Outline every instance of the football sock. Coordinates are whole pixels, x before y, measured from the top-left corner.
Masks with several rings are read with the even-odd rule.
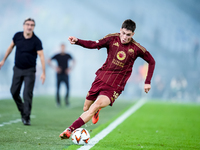
[[[82,127],[81,126],[85,124],[86,123],[82,120],[83,119],[79,117],[76,121],[74,121],[70,127],[69,127],[72,133],[75,129]]]

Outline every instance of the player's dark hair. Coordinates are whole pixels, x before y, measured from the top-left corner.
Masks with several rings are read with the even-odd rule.
[[[121,28],[123,29],[124,28],[133,32],[135,31],[136,27],[136,23],[130,19],[128,19],[124,21]]]
[[[24,24],[28,21],[33,21],[34,23],[35,25],[35,23],[34,19],[30,18],[26,18],[28,19],[25,19],[23,24]]]

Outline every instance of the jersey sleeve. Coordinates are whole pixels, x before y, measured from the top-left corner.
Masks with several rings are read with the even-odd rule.
[[[57,59],[58,54],[57,54],[53,56],[52,55],[51,60],[56,59]]]
[[[155,61],[151,54],[143,47],[141,47],[143,46],[139,47],[139,57],[140,57],[145,60],[148,64],[148,69],[147,76],[145,82],[145,84],[150,84],[151,82],[151,78],[152,78],[155,66]]]
[[[19,32],[15,33],[15,34],[12,39],[15,45],[16,43],[16,39],[19,34]]]
[[[108,47],[109,45],[110,37],[103,37],[105,38],[96,41],[84,40],[78,39],[78,42],[77,40],[76,44],[86,48],[93,49],[98,48],[96,49],[100,49],[104,47]]]
[[[40,39],[37,39],[36,44],[36,49],[37,51],[42,50],[43,50],[42,43]]]

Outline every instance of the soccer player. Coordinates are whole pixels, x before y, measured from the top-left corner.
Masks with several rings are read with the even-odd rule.
[[[60,106],[60,93],[59,95],[60,87],[60,83],[63,82],[64,82],[66,86],[66,90],[65,101],[66,106],[69,106],[69,91],[70,87],[69,86],[69,74],[72,69],[73,67],[74,69],[75,61],[71,55],[65,52],[65,44],[61,44],[61,52],[55,55],[48,60],[48,64],[57,72],[57,91],[56,98],[57,106]],[[58,66],[54,66],[51,62],[52,60],[56,60]],[[69,66],[69,63],[71,60],[72,62],[71,66]]]
[[[40,40],[34,33],[35,22],[33,18],[28,18],[24,21],[23,26],[23,32],[18,32],[15,34],[11,43],[7,50],[3,59],[0,63],[0,68],[3,66],[5,61],[12,51],[14,47],[15,46],[16,46],[15,59],[15,64],[13,68],[14,73],[11,87],[10,91],[19,111],[20,111],[23,124],[26,125],[31,125],[30,120],[32,105],[33,92],[35,80],[36,64],[37,55],[39,55],[41,61],[42,67],[42,73],[41,77],[42,83],[43,84],[45,80],[45,61],[43,51],[42,44]],[[21,88],[23,82],[24,82],[24,86],[23,97],[24,103],[22,100],[20,96],[20,92]]]
[[[101,68],[97,70],[95,80],[92,84],[92,86],[88,93],[84,104],[83,111],[84,111],[78,119],[71,124],[73,125],[70,126],[60,134],[60,139],[68,139],[70,136],[72,131],[80,127],[86,123],[91,119],[94,124],[99,120],[99,111],[103,108],[109,105],[112,106],[115,101],[124,89],[126,83],[131,74],[133,65],[137,57],[140,57],[145,60],[148,64],[148,70],[147,75],[144,86],[144,90],[147,94],[151,88],[151,80],[154,70],[155,65],[155,61],[149,52],[132,38],[133,37],[136,26],[135,22],[129,19],[124,21],[120,30],[120,33],[110,34],[106,36],[102,39],[95,41],[90,41],[82,40],[72,36],[68,38],[71,44],[76,44],[86,48],[92,49],[97,48],[99,49],[104,47],[107,48],[107,58],[105,62]]]

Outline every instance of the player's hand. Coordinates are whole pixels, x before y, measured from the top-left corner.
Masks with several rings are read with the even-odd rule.
[[[151,85],[149,84],[145,84],[144,86],[144,90],[147,94],[151,88]]]
[[[60,67],[56,67],[56,71],[59,75],[62,71],[62,69]]]
[[[1,61],[0,64],[0,70],[1,68],[4,64],[4,61]]]
[[[43,85],[45,81],[45,74],[43,72],[40,78],[42,82]]]
[[[79,40],[75,37],[71,36],[70,35],[68,39],[71,44],[74,44]]]
[[[71,70],[71,68],[67,68],[66,70],[65,68],[65,73],[66,75],[70,74]]]

